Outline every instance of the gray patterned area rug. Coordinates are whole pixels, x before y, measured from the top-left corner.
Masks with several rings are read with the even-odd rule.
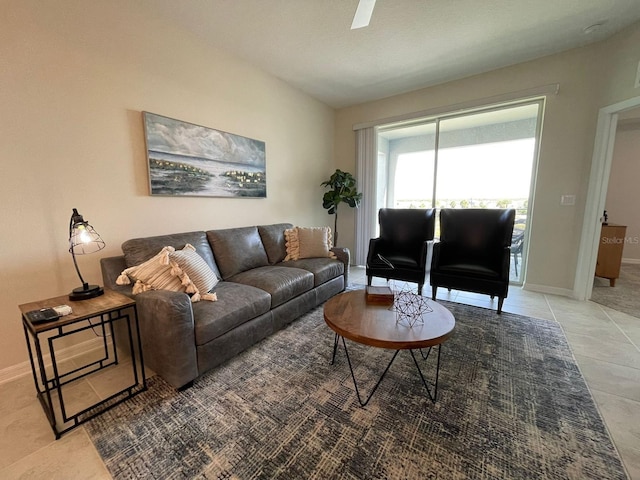
[[[323,321],[322,308],[317,308],[284,329],[195,381],[194,387],[178,393],[157,376],[149,379],[149,389],[88,423],[85,428],[114,478],[119,479],[436,479],[627,479],[626,474],[583,378],[574,360],[558,323],[457,304],[441,302],[453,311],[457,321],[455,335],[443,345],[438,398],[434,405],[427,397],[409,352],[401,352],[367,407],[359,407],[343,349],[339,351],[335,365],[330,364],[334,335]],[[350,354],[361,389],[366,396],[391,357],[390,351],[350,344]]]
[[[635,317],[640,317],[640,264],[621,264],[620,276],[616,281],[615,287],[611,287],[608,279],[595,277],[592,292],[591,300],[595,302],[613,309],[626,313]]]

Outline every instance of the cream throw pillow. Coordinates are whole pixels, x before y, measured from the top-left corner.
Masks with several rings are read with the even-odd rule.
[[[332,244],[331,228],[327,227],[293,227],[295,228],[285,230],[286,249],[287,253],[284,261],[308,258],[318,258],[323,257],[336,258],[335,254],[331,252]]]
[[[169,253],[175,249],[172,247],[164,247],[160,252],[150,259],[143,263],[126,269],[121,273],[116,282],[119,285],[126,285],[130,284],[132,279],[135,283],[133,292],[134,294],[153,289],[158,289],[174,291],[184,291],[181,279],[171,273],[171,267],[169,264]]]
[[[207,293],[210,288],[202,294],[186,272],[180,266],[176,260],[170,257],[177,252],[174,247],[166,246],[157,255],[139,265],[134,266],[124,270],[115,282],[119,285],[130,285],[131,280],[135,281],[132,293],[137,294],[150,290],[167,290],[191,294],[191,301],[196,302],[202,299],[216,301],[217,297],[215,293],[211,294]],[[183,250],[192,251],[197,255],[193,246],[187,244]],[[178,255],[181,259],[191,254],[186,252],[182,255]],[[200,257],[203,263],[205,261]]]

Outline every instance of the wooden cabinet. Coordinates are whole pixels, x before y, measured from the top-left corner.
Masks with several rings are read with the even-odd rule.
[[[626,230],[626,226],[610,224],[602,226],[600,242],[597,259],[595,275],[599,277],[610,279],[610,286],[614,288],[616,280],[619,276],[625,240]]]

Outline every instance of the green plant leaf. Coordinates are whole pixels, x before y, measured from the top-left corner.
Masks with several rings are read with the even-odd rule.
[[[356,179],[348,172],[341,171],[340,169],[336,169],[329,179],[321,183],[323,187],[331,189],[323,194],[323,208],[327,209],[328,214],[336,215],[335,223],[337,224],[337,213],[338,205],[343,202],[353,208],[359,207],[362,197],[362,193],[357,192],[356,185]],[[337,239],[337,231],[334,231],[334,238]]]

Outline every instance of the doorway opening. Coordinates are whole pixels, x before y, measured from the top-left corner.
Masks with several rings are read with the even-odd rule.
[[[640,106],[640,95],[600,109],[596,131],[595,142],[581,237],[573,294],[574,298],[581,300],[586,300],[590,298],[594,281],[594,275],[600,238],[602,215],[605,207],[618,120],[617,114]]]

